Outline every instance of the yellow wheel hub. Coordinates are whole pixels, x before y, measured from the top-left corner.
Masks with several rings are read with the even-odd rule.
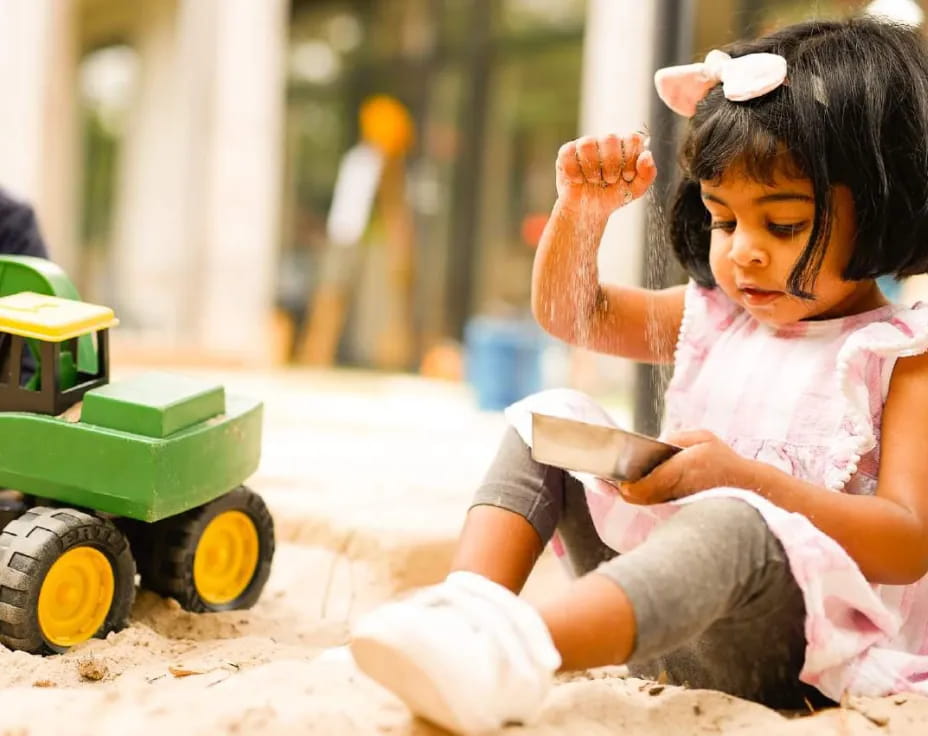
[[[259,541],[257,529],[249,516],[240,511],[225,511],[216,516],[205,528],[197,545],[194,558],[194,583],[200,597],[209,604],[222,605],[234,600],[244,592],[252,579],[258,564],[259,552]]]
[[[57,559],[47,573],[40,589],[38,601],[38,622],[44,637],[55,646],[68,647],[89,639],[100,630],[111,607],[113,600],[115,583],[112,565],[104,554],[98,550],[87,546],[80,546],[68,550]]]

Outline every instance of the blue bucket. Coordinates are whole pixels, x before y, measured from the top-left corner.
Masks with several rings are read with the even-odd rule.
[[[545,342],[544,335],[533,320],[525,319],[514,319],[483,317],[475,317],[465,325],[466,376],[468,381],[475,391],[478,405],[482,410],[501,410],[510,404],[542,388],[541,360]]]

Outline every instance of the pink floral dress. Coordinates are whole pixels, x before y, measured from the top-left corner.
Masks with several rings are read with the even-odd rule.
[[[928,305],[892,305],[845,318],[801,323],[777,329],[762,325],[720,292],[688,284],[684,316],[676,352],[674,375],[667,392],[664,432],[702,428],[714,432],[738,452],[840,493],[874,494],[879,467],[881,415],[896,358],[923,353],[928,347]],[[881,695],[907,690],[928,694],[928,577],[908,586],[870,585],[844,549],[799,514],[785,511],[750,491],[720,487],[670,503],[644,507],[627,504],[600,480],[577,472],[586,487],[588,502],[597,532],[608,545],[622,553],[642,542],[655,526],[685,503],[711,496],[737,497],[757,508],[784,547],[806,604],[806,660],[800,677],[837,701],[844,693]],[[604,410],[580,392],[560,389],[533,395],[507,408],[507,418],[528,444],[531,440],[531,412],[535,411],[602,423],[614,423]]]

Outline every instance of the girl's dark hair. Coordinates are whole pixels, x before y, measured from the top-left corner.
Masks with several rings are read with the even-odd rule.
[[[923,40],[914,29],[879,20],[862,18],[838,22],[813,21],[794,25],[757,40],[732,44],[724,50],[734,57],[757,52],[778,53],[787,59],[787,82],[770,93],[746,102],[728,102],[718,84],[698,105],[682,147],[681,160],[683,175],[673,202],[670,235],[675,254],[693,278],[703,286],[715,286],[709,263],[709,216],[700,196],[700,180],[717,181],[730,165],[740,166],[751,177],[769,184],[777,172],[810,180],[814,191],[815,213],[808,245],[797,260],[787,287],[797,295],[807,296],[822,262],[832,220],[831,189],[841,183],[851,190],[858,220],[853,253],[843,275],[847,280],[861,280],[889,273],[899,276],[928,272],[928,54]]]

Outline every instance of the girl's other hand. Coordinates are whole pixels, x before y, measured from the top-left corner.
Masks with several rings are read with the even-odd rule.
[[[618,492],[629,503],[647,505],[666,502],[704,490],[726,486],[749,489],[750,466],[753,461],[739,455],[714,434],[705,429],[671,434],[666,441],[684,448],[638,481],[619,484]]]
[[[644,136],[639,132],[623,138],[613,134],[599,138],[587,136],[565,144],[559,149],[556,166],[556,183],[558,199],[568,204],[591,208],[598,213],[607,216],[620,207],[642,196],[655,179],[657,171],[651,152],[645,148]]]

